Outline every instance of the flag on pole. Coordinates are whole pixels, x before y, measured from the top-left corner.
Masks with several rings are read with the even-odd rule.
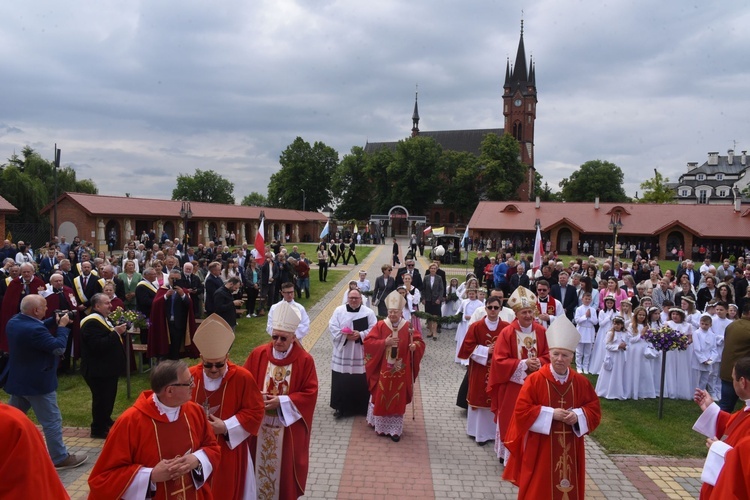
[[[329,222],[331,221],[327,221],[326,224],[320,234],[319,238],[322,240],[328,235],[329,231]]]
[[[427,226],[423,231],[423,232],[425,235],[431,232],[432,231],[432,227],[431,226]]]
[[[540,227],[538,225],[536,229],[536,234],[534,246],[533,263],[532,267],[535,274],[541,267],[542,265],[542,257],[543,253],[542,248],[542,243]]]
[[[467,225],[463,236],[461,242],[461,246],[466,247],[467,247],[467,243],[469,238],[469,226]]]
[[[261,219],[258,231],[255,238],[254,247],[257,254],[256,259],[265,255],[264,227],[264,219]]]
[[[445,229],[444,225],[443,227],[437,227],[433,229],[432,230],[433,234],[437,236],[442,235],[444,235]]]

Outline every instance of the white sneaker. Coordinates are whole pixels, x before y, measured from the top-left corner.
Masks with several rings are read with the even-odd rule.
[[[577,368],[577,372],[579,373],[583,373],[583,370],[581,368]]]
[[[247,313],[246,318],[251,318],[255,316],[254,314],[248,314]]]

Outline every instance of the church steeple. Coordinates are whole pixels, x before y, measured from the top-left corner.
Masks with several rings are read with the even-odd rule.
[[[411,137],[415,137],[419,135],[419,129],[418,125],[420,120],[418,110],[418,86],[415,92],[415,100],[414,109],[412,117],[413,125],[411,132],[412,132]]]

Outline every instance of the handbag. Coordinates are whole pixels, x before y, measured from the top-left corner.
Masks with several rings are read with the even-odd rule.
[[[644,353],[644,357],[647,359],[652,360],[657,359],[659,355],[659,351],[652,346],[653,345],[648,345],[645,350]]]
[[[613,367],[613,360],[611,355],[607,355],[604,360],[603,364],[603,368],[608,371],[612,371]]]

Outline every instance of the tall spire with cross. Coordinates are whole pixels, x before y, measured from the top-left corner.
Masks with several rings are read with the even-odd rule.
[[[418,102],[418,84],[416,84],[415,99],[414,109],[412,117],[413,125],[411,132],[412,132],[411,137],[415,137],[419,135],[419,126],[418,128],[419,123]]]

